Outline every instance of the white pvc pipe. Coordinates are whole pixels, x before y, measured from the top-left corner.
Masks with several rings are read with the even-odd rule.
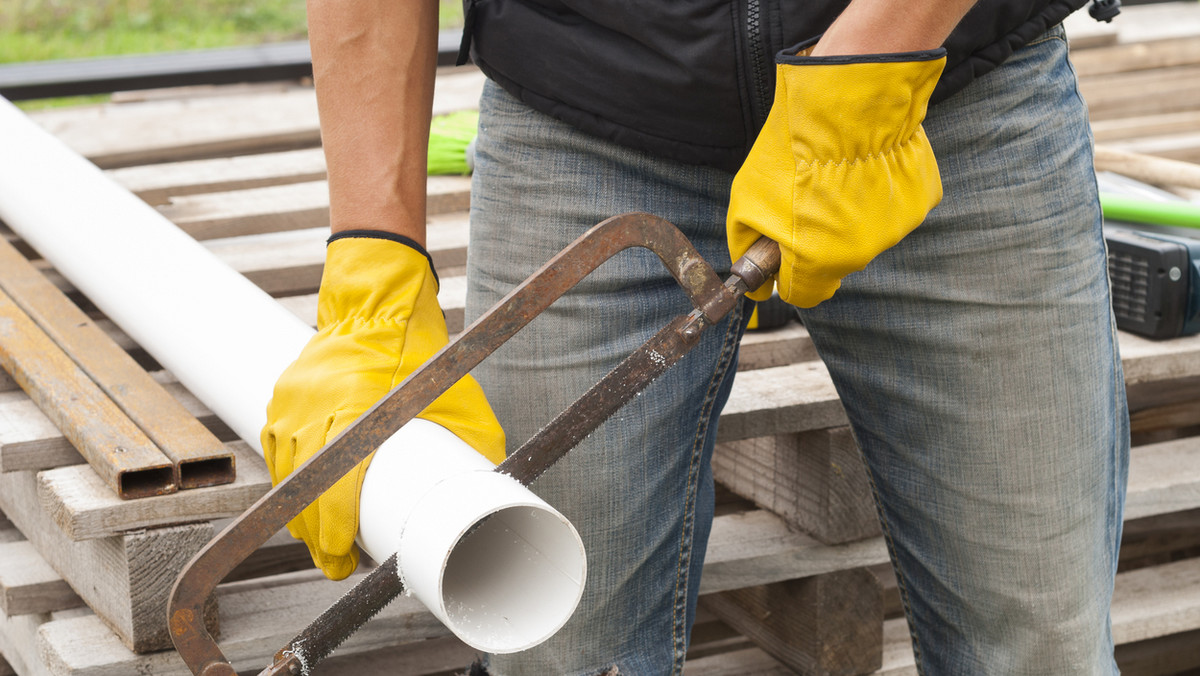
[[[259,436],[275,380],[313,334],[312,329],[185,233],[29,119],[9,102],[0,98],[0,217],[261,455]],[[399,549],[399,567],[408,587],[465,643],[488,652],[514,652],[537,644],[565,624],[581,596],[586,564],[579,535],[564,517],[513,479],[493,473],[491,464],[437,424],[414,421],[380,448],[367,473],[360,499],[360,541],[368,555],[380,562]]]

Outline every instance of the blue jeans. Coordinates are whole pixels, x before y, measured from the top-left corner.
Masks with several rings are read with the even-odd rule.
[[[938,155],[946,198],[914,233],[847,280],[834,297],[803,316],[840,393],[868,468],[912,632],[917,662],[923,674],[1115,674],[1108,614],[1121,527],[1128,454],[1127,412],[1113,325],[1085,106],[1078,96],[1061,29],[1054,29],[993,72],[931,110],[925,126]],[[711,459],[718,415],[732,383],[744,314],[741,310],[708,333],[703,343],[539,480],[533,487],[577,525],[588,549],[590,579],[579,611],[563,630],[540,647],[515,655],[489,657],[488,668],[495,676],[599,673],[615,664],[621,674],[678,674],[682,668],[713,511]],[[646,210],[676,223],[719,271],[729,268],[723,225],[731,175],[716,170],[672,163],[596,139],[530,110],[491,84],[484,92],[473,193],[467,314],[472,319],[594,223],[617,213]],[[475,371],[514,445],[521,443],[689,303],[653,255],[637,250],[611,260]]]

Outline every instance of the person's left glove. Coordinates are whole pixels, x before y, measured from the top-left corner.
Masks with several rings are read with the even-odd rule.
[[[438,282],[427,253],[415,243],[375,231],[351,231],[331,236],[318,298],[318,331],[280,377],[267,408],[267,422],[260,437],[273,483],[278,483],[449,342],[444,316],[437,300]],[[360,552],[354,542],[358,528],[358,501],[370,455],[288,524],[290,534],[306,543],[315,564],[331,579],[343,579],[356,569]],[[468,375],[452,386],[418,416],[446,427],[494,463],[504,460],[505,436],[477,382]]]
[[[775,97],[770,113],[748,156],[733,180],[727,220],[727,235],[732,259],[738,259],[763,235],[780,244],[781,262],[777,280],[781,298],[794,306],[812,307],[832,296],[845,276],[858,270],[918,226],[943,194],[936,159],[921,124],[931,95],[945,64],[945,50],[858,56],[810,57],[804,43],[777,56]],[[759,302],[771,296],[770,283],[746,295]]]

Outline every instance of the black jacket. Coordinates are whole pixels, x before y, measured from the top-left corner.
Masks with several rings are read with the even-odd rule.
[[[602,138],[688,163],[710,165],[733,171],[741,165],[769,111],[774,92],[774,58],[778,51],[823,33],[849,0],[465,0],[466,20],[464,48],[469,44],[471,58],[486,74],[526,104]],[[947,41],[948,63],[932,99],[940,101],[1001,63],[1019,48],[1085,4],[1088,0],[979,0]]]

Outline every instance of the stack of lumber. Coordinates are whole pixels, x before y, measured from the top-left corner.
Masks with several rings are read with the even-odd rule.
[[[686,671],[689,676],[807,673],[916,673],[866,480],[837,395],[802,326],[747,335],[733,394],[722,416],[716,470],[724,489],[705,564],[702,604]],[[90,468],[56,425],[6,373],[0,376],[0,674],[89,676],[187,674],[166,633],[166,594],[185,560],[270,486],[262,461],[212,413],[7,229],[0,232],[236,456],[237,477],[233,483],[123,501]],[[118,103],[37,113],[35,119],[309,323],[313,322],[327,230],[327,193],[312,89],[298,84],[278,84],[122,96]],[[1200,336],[1154,342],[1124,333],[1120,335],[1135,437],[1123,550],[1113,617],[1120,662],[1128,674],[1168,674],[1200,669],[1200,531]],[[1189,2],[1128,8],[1111,28],[1079,24],[1075,55],[1085,96],[1093,106],[1097,137],[1125,151],[1196,161],[1200,156],[1176,152],[1200,133],[1197,85],[1200,51],[1200,7]],[[357,579],[331,583],[314,571],[302,546],[280,534],[239,567],[217,590],[211,621],[225,653],[240,671],[256,673],[282,645]],[[412,599],[401,598],[350,639],[320,674],[450,674],[470,662],[474,652],[455,639]],[[429,181],[429,248],[443,279],[440,297],[452,330],[462,326],[469,179],[443,176]],[[469,68],[439,72],[435,108],[444,113],[474,105],[483,77]],[[1139,86],[1135,93],[1111,94],[1122,76]]]

